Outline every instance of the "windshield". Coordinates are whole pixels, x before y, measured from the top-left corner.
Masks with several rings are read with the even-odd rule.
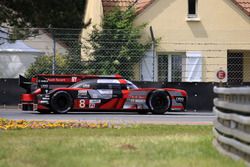
[[[76,83],[70,86],[72,88],[94,88],[96,85],[96,80],[92,79],[88,80],[84,80]]]
[[[128,90],[133,89],[138,89],[138,87],[134,84],[131,82],[127,80],[126,79],[127,83],[127,88]]]

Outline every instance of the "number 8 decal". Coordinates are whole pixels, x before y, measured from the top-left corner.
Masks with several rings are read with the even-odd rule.
[[[83,100],[82,98],[79,102],[79,107],[81,108],[85,108],[86,106],[84,98]]]

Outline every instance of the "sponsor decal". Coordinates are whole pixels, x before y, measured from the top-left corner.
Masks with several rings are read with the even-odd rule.
[[[77,77],[72,77],[71,80],[71,82],[77,82]]]
[[[113,94],[113,90],[107,89],[108,90],[103,89],[102,90],[98,90],[100,94],[104,95],[108,95]]]
[[[89,104],[94,104],[101,103],[101,100],[99,99],[93,99],[89,101],[91,103]]]
[[[146,99],[146,96],[134,95],[130,96],[127,98],[136,99]]]
[[[115,83],[120,84],[119,80],[115,79],[99,79],[98,78],[97,83]]]
[[[73,77],[69,78],[47,78],[48,82],[64,82],[68,83],[72,82],[76,82],[80,81],[80,79],[76,77]]]
[[[135,99],[135,102],[138,103],[145,103],[147,101],[144,99]]]
[[[95,103],[90,103],[89,106],[89,108],[95,108]]]
[[[87,90],[78,90],[78,97],[82,97],[87,96]]]
[[[83,83],[82,88],[90,88],[90,85],[88,84],[84,84]]]
[[[45,89],[49,87],[48,84],[41,84],[40,86],[41,88],[45,88]]]
[[[38,80],[38,83],[48,83],[48,80]]]
[[[130,102],[135,103],[146,103],[146,100],[144,99],[128,99]]]
[[[183,97],[176,97],[175,99],[177,103],[183,103],[185,100],[185,98]]]
[[[38,103],[43,104],[48,104],[50,103],[46,100],[40,100],[42,101],[38,101]]]

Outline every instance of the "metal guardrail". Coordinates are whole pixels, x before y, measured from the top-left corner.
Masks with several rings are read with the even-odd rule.
[[[214,92],[219,96],[214,99],[214,106],[213,110],[217,117],[214,122],[214,126],[213,131],[215,137],[214,144],[217,149],[223,154],[227,155],[235,159],[241,159],[245,161],[248,166],[250,166],[250,87],[232,88],[228,88],[214,87]]]

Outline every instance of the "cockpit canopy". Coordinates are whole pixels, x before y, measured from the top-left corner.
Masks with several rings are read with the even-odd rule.
[[[69,87],[74,88],[78,88],[95,89],[120,89],[124,90],[137,89],[139,88],[131,82],[125,79],[126,83],[120,83],[118,79],[87,79],[82,81],[81,81],[74,84]]]

